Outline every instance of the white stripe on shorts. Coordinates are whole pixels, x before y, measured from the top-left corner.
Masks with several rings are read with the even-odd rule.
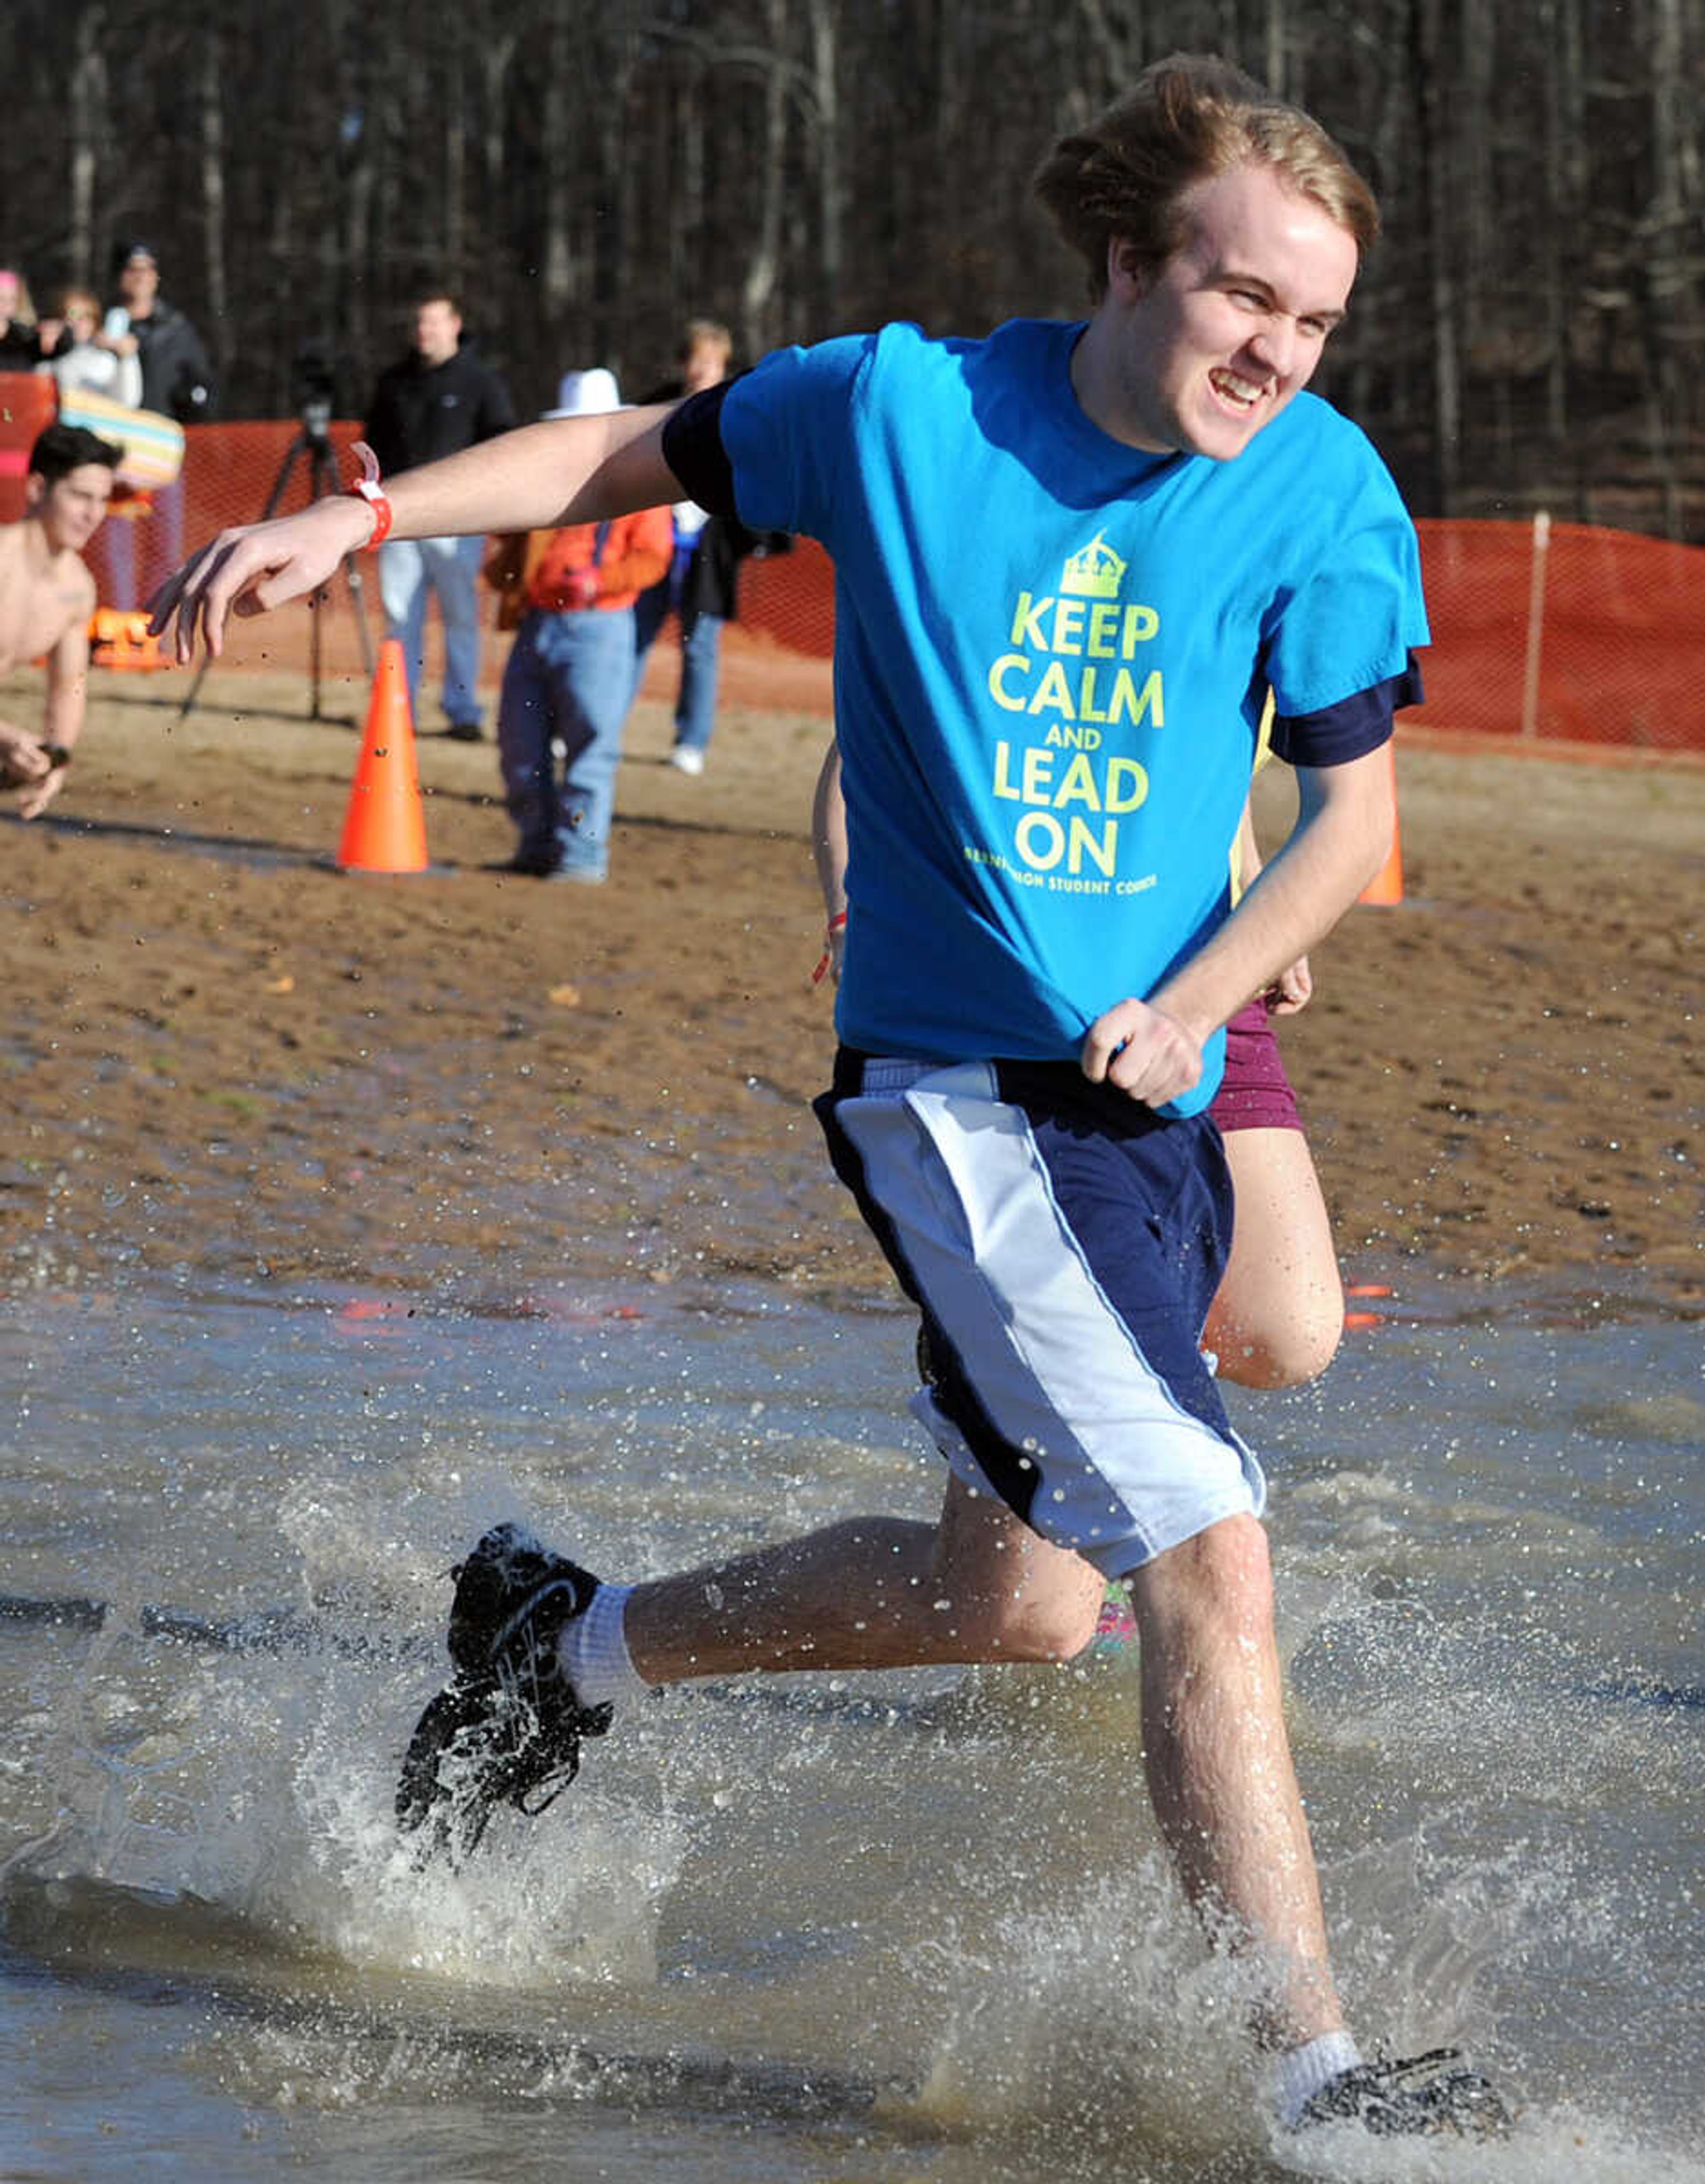
[[[876,1061],[866,1064],[861,1095],[838,1101],[835,1117],[860,1156],[867,1190],[886,1216],[916,1285],[953,1343],[995,1432],[1041,1473],[1028,1518],[1034,1529],[1117,1577],[1230,1514],[1262,1513],[1266,1485],[1257,1461],[1240,1439],[1232,1445],[1181,1406],[1103,1291],[1059,1207],[1023,1112],[1000,1100],[991,1066]],[[924,1389],[912,1406],[956,1474],[982,1493],[996,1491],[958,1428]]]

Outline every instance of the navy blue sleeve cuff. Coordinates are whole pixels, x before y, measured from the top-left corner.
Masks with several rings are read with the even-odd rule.
[[[728,379],[685,398],[664,423],[661,443],[664,458],[688,497],[711,515],[737,516],[733,469],[721,438],[720,419],[723,402],[734,382]]]
[[[1298,716],[1275,716],[1271,741],[1274,753],[1292,766],[1322,766],[1345,764],[1382,746],[1392,735],[1395,713],[1401,707],[1421,704],[1424,696],[1419,663],[1412,651],[1404,671],[1318,711]]]

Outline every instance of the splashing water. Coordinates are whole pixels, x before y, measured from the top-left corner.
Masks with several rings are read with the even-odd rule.
[[[337,1301],[125,1301],[120,1318],[31,1299],[0,1348],[57,1345],[65,1371],[31,1386],[6,1501],[14,1599],[93,1608],[0,1622],[0,1976],[17,2066],[0,2107],[0,2164],[86,2178],[119,2172],[101,2120],[122,2087],[127,2166],[148,2152],[246,2184],[293,2154],[369,2178],[573,2176],[1091,2180],[1240,2184],[1280,2176],[1699,2184],[1705,2173],[1692,2093],[1705,2002],[1695,1817],[1702,1768],[1696,1571],[1702,1499],[1685,1401],[1630,1400],[1697,1368],[1685,1329],[1407,1329],[1346,1362],[1324,1396],[1284,1399],[1250,1413],[1269,1459],[1293,1728],[1346,1996],[1365,2041],[1402,2052],[1463,2040],[1523,2109],[1507,2146],[1375,2145],[1358,2133],[1278,2134],[1248,2042],[1249,1985],[1184,1914],[1141,1793],[1129,1651],[1053,1671],[805,1679],[675,1691],[627,1710],[561,1802],[536,1822],[504,1812],[464,1871],[416,1870],[391,1816],[397,1763],[415,1713],[441,1679],[448,1568],[488,1522],[522,1513],[593,1565],[627,1577],[751,1544],[861,1505],[926,1512],[939,1488],[894,1421],[908,1329],[899,1314],[845,1323],[759,1297],[740,1315],[650,1309],[640,1353],[605,1310],[539,1319],[347,1322]],[[65,2096],[92,2030],[108,2059],[100,2086]]]

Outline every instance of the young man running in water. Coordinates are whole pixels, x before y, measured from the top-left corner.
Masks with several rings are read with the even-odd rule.
[[[1383,862],[1393,821],[1384,745],[1426,636],[1412,526],[1363,436],[1305,389],[1378,226],[1372,196],[1318,125],[1217,60],[1162,62],[1095,125],[1056,146],[1038,190],[1091,276],[1087,323],[1010,323],[983,342],[931,342],[909,326],[772,355],[748,376],[663,411],[541,425],[379,488],[220,540],[161,598],[187,657],[199,629],[216,651],[226,613],[298,596],[388,524],[405,537],[586,521],[680,498],[823,541],[838,564],[837,722],[850,838],[834,1084],[817,1104],[831,1156],[926,1323],[935,1381],[914,1399],[950,1471],[939,1522],[859,1518],[720,1565],[627,1587],[601,1583],[510,1526],[487,1534],[460,1568],[448,1636],[455,1675],[415,1730],[398,1800],[404,1823],[465,1848],[499,1800],[536,1810],[627,1699],[656,1684],[749,1672],[1069,1658],[1091,1637],[1107,1576],[1127,1578],[1140,1635],[1141,1756],[1155,1811],[1187,1896],[1264,1974],[1258,2039],[1275,2056],[1279,2114],[1292,2126],[1351,2117],[1379,2131],[1501,2129],[1502,2103],[1453,2058],[1369,2066],[1345,2029],[1282,1713],[1260,1466],[1229,1424],[1197,1340],[1225,1258],[1231,1196],[1211,1102],[1229,1019],[1329,930]],[[1301,794],[1297,827],[1233,911],[1227,874],[1268,688]]]

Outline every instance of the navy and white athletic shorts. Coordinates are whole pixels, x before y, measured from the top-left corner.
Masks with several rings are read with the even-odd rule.
[[[843,1049],[832,1088],[815,1103],[834,1164],[923,1320],[933,1374],[912,1405],[956,1475],[979,1492],[993,1492],[1036,1531],[1117,1579],[1229,1515],[1262,1513],[1266,1485],[1258,1462],[1229,1424],[1198,1340],[1230,1245],[1233,1195],[1218,1133],[1206,1117],[1164,1122],[1113,1089],[1092,1086],[1073,1064],[994,1061],[950,1064],[865,1056]]]

